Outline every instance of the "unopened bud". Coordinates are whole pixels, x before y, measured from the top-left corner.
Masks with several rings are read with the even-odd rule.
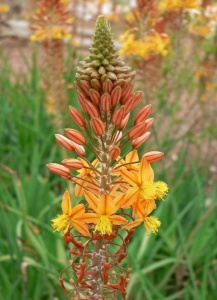
[[[85,80],[81,80],[80,83],[80,85],[85,94],[89,96],[89,91],[91,88],[90,83],[89,82]]]
[[[146,119],[150,114],[152,110],[152,105],[150,104],[151,105],[147,105],[140,110],[136,115],[134,121],[134,123],[135,125],[141,122],[144,122]]]
[[[95,105],[91,102],[89,101],[85,101],[86,108],[87,112],[88,113],[90,117],[99,117],[99,112]]]
[[[115,144],[118,140],[119,142],[122,137],[122,132],[121,131],[117,131],[114,138],[114,142]]]
[[[99,105],[100,101],[100,93],[94,89],[90,89],[89,93],[90,91],[90,96],[93,103],[97,106]]]
[[[103,112],[108,112],[110,110],[111,104],[111,97],[108,93],[104,93],[101,97],[100,101],[100,105]]]
[[[76,159],[68,158],[69,159],[64,159],[62,162],[64,166],[68,168],[73,170],[77,170],[82,169],[84,165],[83,164],[80,160]]]
[[[118,86],[114,88],[111,93],[111,103],[112,107],[115,107],[119,102],[121,97],[122,91],[121,87],[119,86]]]
[[[55,134],[55,137],[58,143],[62,146],[69,151],[73,151],[75,150],[73,144],[73,142],[64,136],[59,134]]]
[[[121,122],[120,127],[119,125],[119,130],[123,131],[127,125],[130,115],[130,113],[128,113]]]
[[[68,180],[71,176],[70,170],[64,166],[61,165],[56,163],[48,163],[50,164],[46,164],[46,166],[49,170],[50,171],[53,173],[58,175]]]
[[[141,123],[140,123],[136,125],[129,131],[128,135],[131,140],[133,140],[142,135],[145,133],[147,125],[143,122]]]
[[[82,130],[86,130],[88,128],[88,124],[86,120],[82,114],[75,108],[71,106],[69,106],[69,111],[71,116],[76,123]]]
[[[150,136],[150,132],[147,132],[141,136],[137,138],[132,141],[132,147],[136,149],[137,148],[141,146],[149,137]]]
[[[111,160],[115,160],[120,154],[120,153],[121,152],[119,148],[120,147],[114,146],[110,149],[109,153]]]
[[[117,80],[113,83],[113,87],[120,86],[120,87],[124,86],[125,80],[123,79],[119,79]]]
[[[85,100],[81,95],[81,93],[78,93],[78,101],[81,108],[86,114],[87,112],[87,110],[85,102],[86,102],[86,98]]]
[[[105,129],[105,126],[103,122],[98,118],[94,118],[96,117],[92,118],[91,117],[90,124],[93,131],[96,136],[100,136],[104,133]]]
[[[122,106],[118,108],[116,112],[115,112],[113,116],[113,120],[114,124],[118,127],[120,126],[122,121],[123,121],[125,114],[125,108],[126,107]]]
[[[86,152],[83,146],[76,144],[78,143],[72,142],[72,144],[74,148],[75,152],[81,156],[85,156],[86,154]]]
[[[74,129],[67,128],[66,130],[65,128],[65,132],[69,139],[78,144],[79,145],[85,145],[86,141],[85,137],[78,131]]]
[[[161,159],[164,155],[164,153],[157,151],[149,151],[151,152],[146,152],[148,153],[144,154],[144,156],[146,159],[148,163],[152,163],[157,161]]]
[[[92,86],[95,90],[100,91],[101,87],[101,82],[97,79],[93,79],[92,78],[91,83]]]
[[[148,119],[144,122],[146,125],[147,126],[146,129],[147,130],[151,128],[154,122],[154,118],[150,118]]]
[[[104,83],[103,84],[103,88],[102,86],[103,90],[104,93],[109,93],[110,95],[113,85],[112,81],[110,79],[106,79]]]

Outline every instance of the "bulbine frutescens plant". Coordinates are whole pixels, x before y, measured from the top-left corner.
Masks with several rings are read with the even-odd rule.
[[[78,158],[68,158],[63,160],[61,164],[52,163],[47,165],[48,169],[67,180],[75,183],[75,197],[72,208],[68,189],[64,194],[62,200],[62,213],[52,220],[52,225],[55,230],[62,231],[64,239],[68,246],[70,257],[70,264],[65,268],[60,277],[61,284],[69,299],[118,299],[118,294],[126,300],[126,290],[131,270],[128,263],[126,247],[137,226],[143,224],[148,235],[152,232],[156,233],[161,222],[151,214],[156,207],[156,199],[163,199],[168,189],[164,182],[154,181],[154,173],[150,164],[162,158],[163,153],[155,151],[147,152],[140,160],[136,149],[144,143],[150,136],[149,129],[153,123],[153,119],[149,117],[151,110],[151,105],[146,105],[136,114],[133,127],[127,131],[126,128],[131,112],[139,102],[142,96],[141,92],[132,93],[133,87],[132,83],[135,73],[121,61],[114,47],[109,25],[103,16],[99,16],[96,23],[93,45],[90,49],[90,55],[78,66],[75,86],[77,90],[79,104],[86,117],[75,108],[70,106],[70,115],[80,128],[83,133],[73,129],[65,129],[67,137],[57,134],[56,139],[65,149],[77,153]],[[93,153],[95,157],[92,163],[87,160],[85,148]],[[66,279],[72,285],[70,290],[66,283]],[[129,151],[124,150],[127,145],[132,147]],[[88,138],[90,144],[87,144],[86,138]]]

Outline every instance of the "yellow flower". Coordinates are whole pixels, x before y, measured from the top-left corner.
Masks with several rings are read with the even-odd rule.
[[[162,12],[166,12],[177,11],[181,10],[186,9],[198,8],[198,0],[161,0],[159,4],[159,10]]]
[[[52,226],[55,230],[56,231],[62,231],[63,234],[65,234],[69,231],[71,227],[75,228],[78,232],[85,236],[90,236],[90,234],[87,228],[78,218],[85,214],[85,208],[84,204],[79,204],[71,208],[70,194],[69,193],[67,189],[62,198],[62,208],[63,214],[57,216],[56,218],[52,219]]]
[[[138,154],[136,150],[132,150],[134,151],[130,151],[126,156],[124,161],[124,159],[120,159],[120,157],[117,158],[118,163],[115,167],[112,172],[112,175],[120,176],[121,175],[121,171],[124,169],[135,174],[137,174],[138,170],[139,162],[139,158]]]
[[[133,55],[141,57],[146,60],[147,60],[152,57],[159,55],[165,56],[169,53],[167,49],[170,41],[168,36],[165,34],[160,34],[157,32],[153,30],[150,34],[145,36],[144,40],[139,39],[135,39],[135,35],[133,33],[127,32],[123,35],[121,36],[121,40],[123,43],[121,51],[120,49],[120,54],[131,55]]]
[[[9,6],[7,5],[0,5],[0,13],[7,13],[9,10]]]
[[[119,215],[115,215],[114,213],[119,209],[119,205],[116,205],[115,199],[113,199],[110,195],[106,194],[101,195],[99,200],[94,194],[90,192],[84,191],[85,198],[89,204],[89,206],[96,212],[94,213],[87,213],[80,217],[79,220],[83,222],[96,224],[95,227],[94,232],[98,231],[101,235],[109,234],[109,236],[112,232],[112,224],[117,225],[126,224],[127,220],[123,217]]]
[[[154,174],[153,170],[146,160],[145,156],[142,157],[138,172],[138,176],[126,170],[122,170],[122,176],[125,181],[131,185],[126,194],[123,201],[121,203],[121,208],[125,208],[129,207],[139,199],[149,201],[157,199],[162,199],[167,194],[168,190],[166,183],[159,181],[154,183]]]
[[[122,227],[122,229],[124,229],[128,230],[135,227],[139,225],[143,222],[144,227],[148,236],[150,235],[151,231],[156,234],[158,230],[158,228],[161,224],[161,223],[156,217],[152,216],[148,216],[152,211],[155,207],[155,205],[154,201],[151,201],[147,203],[145,207],[144,207],[140,204],[137,205],[137,207],[136,212],[139,217],[139,218],[132,222]]]
[[[71,35],[68,30],[61,27],[57,27],[47,26],[49,27],[37,29],[34,34],[30,37],[31,41],[34,42],[36,41],[41,42],[52,39],[62,40],[63,39],[70,39],[71,37]]]

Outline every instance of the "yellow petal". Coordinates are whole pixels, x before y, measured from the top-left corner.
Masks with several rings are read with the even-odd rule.
[[[70,215],[71,211],[71,206],[70,195],[68,190],[67,189],[63,195],[62,199],[62,203],[61,205],[63,213],[67,215]]]
[[[113,224],[117,225],[126,224],[128,222],[124,217],[117,215],[113,215],[108,217],[110,219]]]
[[[112,198],[112,197],[107,194],[102,194],[100,198],[98,207],[96,212],[100,215],[108,215],[113,214],[117,210],[114,202]]]
[[[97,214],[93,213],[87,213],[83,215],[84,216],[79,217],[79,220],[86,223],[92,223],[96,224],[100,218],[101,217]]]
[[[128,230],[133,228],[139,225],[140,225],[143,220],[143,219],[140,218],[136,220],[131,223],[128,224],[122,227],[122,229],[124,229]]]
[[[87,227],[81,222],[77,220],[72,220],[71,222],[73,227],[80,233],[85,236],[87,236],[91,237],[91,235]]]
[[[139,173],[139,179],[138,179],[140,184],[144,182],[151,182],[151,184],[154,180],[154,174],[153,170],[150,165],[147,161],[144,155],[143,157],[140,164]]]
[[[134,150],[130,152],[126,155],[126,162],[135,162],[139,160],[139,159],[138,155],[137,150]]]
[[[126,170],[122,170],[121,173],[123,179],[128,183],[133,186],[137,186],[139,182],[138,183],[138,179],[137,176]]]
[[[120,208],[125,196],[125,193],[121,193],[117,196],[116,196],[114,200],[113,200],[115,204],[116,208],[116,209]]]
[[[83,190],[84,190],[82,186],[83,186],[84,182],[84,181],[80,179],[76,179],[76,183],[77,182],[80,184],[76,184],[75,189],[75,196],[77,197],[81,197],[83,194]]]
[[[85,213],[85,208],[84,204],[79,204],[74,207],[73,208],[71,211],[70,217],[71,216],[73,218],[77,218],[81,216]]]
[[[92,193],[88,191],[84,191],[85,198],[86,200],[89,204],[92,209],[96,212],[98,207],[99,202],[99,198],[98,200],[97,197]]]

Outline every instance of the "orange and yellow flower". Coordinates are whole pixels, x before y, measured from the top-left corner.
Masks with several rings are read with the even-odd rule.
[[[136,211],[139,218],[132,222],[122,227],[122,229],[124,229],[128,230],[137,226],[143,223],[145,229],[148,236],[150,235],[151,231],[156,234],[158,230],[158,228],[161,224],[161,223],[156,217],[152,216],[148,216],[156,207],[154,201],[150,201],[147,203],[146,204],[144,208],[141,204],[142,203],[138,204]]]
[[[84,204],[79,204],[71,208],[71,204],[70,195],[67,189],[62,198],[62,208],[63,214],[57,216],[56,218],[52,219],[52,226],[55,230],[56,231],[62,231],[63,234],[66,234],[70,229],[72,227],[78,231],[80,233],[85,236],[90,236],[89,230],[87,228],[78,218],[85,214],[85,208]]]
[[[121,173],[122,178],[131,186],[128,190],[121,205],[122,208],[125,208],[129,207],[138,200],[143,200],[147,202],[153,200],[158,199],[162,199],[167,194],[168,190],[166,183],[160,181],[154,182],[154,174],[153,170],[150,165],[146,159],[144,155],[139,166],[138,174],[136,175],[128,171],[123,169]]]
[[[84,192],[85,198],[89,204],[90,208],[92,208],[95,213],[87,213],[80,217],[79,220],[83,222],[96,224],[94,229],[94,233],[98,231],[101,235],[109,234],[109,236],[112,232],[112,224],[117,225],[126,224],[127,220],[123,217],[117,214],[115,214],[118,209],[119,209],[120,205],[117,205],[115,201],[110,195],[106,194],[102,194],[99,200],[93,193],[85,191]]]

